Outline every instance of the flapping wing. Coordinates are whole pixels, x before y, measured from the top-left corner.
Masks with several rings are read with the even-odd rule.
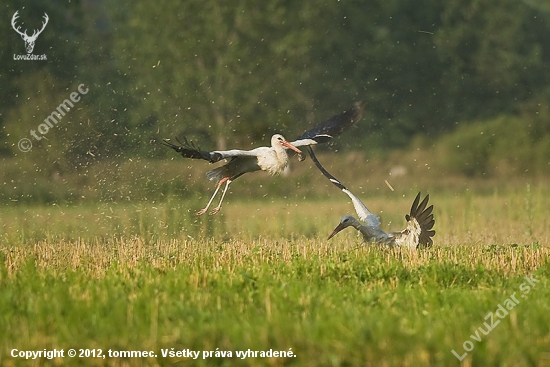
[[[435,221],[432,213],[433,209],[433,205],[427,206],[429,195],[428,195],[420,202],[421,193],[418,193],[411,207],[410,213],[405,216],[409,226],[412,221],[416,221],[420,229],[420,233],[418,239],[417,247],[431,247],[433,243],[432,237],[436,234],[433,228]]]
[[[176,138],[176,141],[180,144],[178,145],[174,144],[164,138],[163,145],[167,146],[173,149],[184,157],[186,158],[199,159],[203,159],[213,163],[217,162],[223,158],[221,155],[215,152],[202,151],[201,149],[192,142],[189,142],[184,136],[183,142]]]
[[[369,211],[367,207],[352,193],[338,180],[327,171],[320,163],[316,157],[311,147],[308,146],[308,152],[312,160],[320,171],[337,187],[349,196],[353,204],[357,214],[360,220],[364,222],[367,226],[380,227],[380,222],[378,216]]]
[[[214,163],[226,158],[229,158],[243,156],[256,156],[257,154],[256,150],[252,150],[248,151],[242,150],[213,151],[211,152],[203,151],[197,146],[193,142],[189,142],[186,138],[183,138],[183,142],[176,138],[176,141],[180,144],[178,145],[174,144],[165,139],[163,141],[163,145],[167,146],[173,149],[184,157],[186,158],[199,159],[203,159],[209,161],[210,163]]]
[[[338,115],[333,116],[326,121],[321,123],[314,128],[302,134],[294,141],[290,143],[297,147],[306,146],[324,143],[341,134],[357,123],[362,117],[366,102],[361,101],[353,103],[355,104],[349,109]]]
[[[429,195],[427,195],[420,203],[421,194],[418,193],[411,207],[410,213],[405,216],[407,223],[407,228],[400,232],[395,232],[391,234],[396,244],[400,246],[412,248],[425,247],[431,247],[433,243],[432,237],[436,234],[433,228],[435,221],[432,213],[433,205],[427,206]]]

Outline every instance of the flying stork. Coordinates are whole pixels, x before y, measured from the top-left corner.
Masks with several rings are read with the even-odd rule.
[[[346,228],[351,226],[360,232],[365,242],[374,242],[381,245],[386,245],[392,247],[405,247],[413,249],[420,247],[431,247],[433,243],[432,237],[436,234],[433,228],[435,221],[432,213],[433,205],[428,206],[429,194],[420,202],[421,196],[419,192],[411,207],[409,214],[405,215],[407,222],[407,226],[403,231],[386,233],[380,227],[381,224],[378,216],[370,212],[364,204],[339,181],[324,168],[317,159],[311,147],[308,147],[308,151],[311,158],[320,171],[337,187],[349,196],[360,220],[350,215],[342,217],[339,224],[329,236],[329,240],[339,232]]]
[[[362,116],[365,105],[365,102],[356,102],[351,108],[338,115],[333,116],[326,121],[321,123],[314,128],[302,134],[294,142],[289,142],[280,134],[273,135],[271,139],[271,147],[260,147],[250,150],[240,150],[236,149],[224,151],[203,151],[193,143],[184,138],[183,141],[176,139],[179,145],[174,144],[165,139],[163,144],[173,149],[186,158],[203,159],[213,163],[228,158],[229,162],[206,173],[209,180],[218,182],[216,189],[205,207],[197,212],[196,215],[202,215],[207,211],[221,186],[225,183],[219,204],[209,213],[213,215],[219,212],[230,183],[245,173],[262,170],[274,175],[282,173],[289,163],[288,148],[298,154],[300,162],[306,158],[298,148],[298,147],[324,143],[339,135],[357,123]]]

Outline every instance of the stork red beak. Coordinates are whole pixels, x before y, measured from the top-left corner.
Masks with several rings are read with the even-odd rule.
[[[327,239],[328,240],[329,240],[342,230],[345,228],[343,224],[341,222],[333,231],[329,236]]]
[[[302,154],[302,152],[296,147],[287,141],[286,140],[281,143],[283,146],[288,148],[294,151],[299,154]]]

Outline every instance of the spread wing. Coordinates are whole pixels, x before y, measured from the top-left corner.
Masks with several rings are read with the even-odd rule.
[[[429,198],[429,194],[419,203],[421,195],[419,192],[411,207],[410,213],[405,216],[408,224],[415,220],[420,228],[420,232],[418,240],[418,246],[431,247],[433,243],[432,237],[436,234],[433,228],[435,221],[432,213],[433,209],[433,204],[426,208]]]
[[[299,136],[296,141],[290,143],[296,147],[313,145],[326,142],[335,137],[341,134],[354,125],[361,119],[366,102],[356,102],[349,110],[345,111],[341,114],[333,116],[331,118]],[[176,138],[179,145],[174,144],[167,140],[163,140],[163,144],[173,149],[185,158],[202,159],[214,163],[226,158],[245,156],[257,156],[258,152],[254,149],[249,151],[243,150],[213,151],[204,151],[184,137],[182,142]],[[305,159],[300,154],[301,160]]]
[[[316,157],[311,147],[308,146],[308,152],[312,160],[320,171],[337,187],[349,196],[353,204],[357,214],[360,220],[364,222],[367,226],[372,227],[380,227],[380,221],[378,216],[369,211],[367,207],[352,193],[339,181],[327,171],[320,163]]]
[[[338,115],[333,116],[326,121],[322,122],[314,128],[302,134],[294,141],[290,143],[297,147],[306,146],[324,143],[341,134],[357,123],[362,117],[366,102],[362,101],[353,103],[355,104],[349,109]]]
[[[433,205],[427,206],[429,195],[427,195],[420,203],[421,194],[418,193],[411,207],[410,213],[405,216],[407,223],[407,228],[400,232],[394,232],[390,234],[390,238],[399,246],[412,248],[425,247],[430,247],[433,245],[433,241],[432,237],[436,234],[433,228],[435,221],[432,213],[433,209]]]
[[[230,158],[242,156],[257,156],[258,149],[248,150],[239,150],[215,151],[210,152],[208,151],[203,151],[197,146],[193,142],[189,142],[186,138],[183,138],[183,142],[176,138],[179,145],[174,144],[165,139],[163,141],[163,145],[167,146],[173,149],[184,157],[186,158],[199,159],[203,159],[209,161],[210,163],[214,163],[226,158]]]

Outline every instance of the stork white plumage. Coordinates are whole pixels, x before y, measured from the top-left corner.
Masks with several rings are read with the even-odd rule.
[[[218,213],[230,183],[240,176],[246,173],[261,170],[265,171],[272,175],[281,174],[288,165],[289,160],[287,152],[284,147],[288,148],[299,154],[303,154],[300,150],[290,143],[281,134],[274,134],[271,140],[271,147],[259,147],[248,151],[242,150],[216,151],[212,152],[215,156],[215,161],[230,157],[232,159],[226,164],[208,172],[206,177],[210,180],[217,180],[218,184],[206,207],[196,213],[198,216],[204,214],[208,209],[223,183],[226,183],[219,203],[211,212],[211,215]],[[170,145],[165,140],[165,144],[173,148],[178,152],[181,147]],[[199,151],[197,148],[197,152],[204,153]]]
[[[214,181],[218,181],[217,186],[207,205],[195,214],[202,215],[207,211],[223,183],[225,184],[219,204],[211,211],[211,215],[218,213],[230,183],[245,173],[262,170],[274,175],[282,173],[289,163],[288,149],[298,153],[300,160],[306,159],[297,147],[313,145],[326,142],[345,131],[358,122],[361,117],[365,106],[365,102],[357,102],[348,110],[333,117],[301,135],[294,142],[289,142],[280,134],[273,135],[271,139],[271,147],[261,147],[250,150],[202,151],[196,146],[184,138],[182,142],[176,139],[180,145],[175,145],[164,139],[163,144],[173,149],[186,158],[203,159],[213,163],[229,158],[229,162],[224,165],[207,172],[207,179]]]
[[[386,245],[392,247],[406,247],[415,249],[421,246],[426,247],[430,247],[433,243],[432,237],[436,234],[433,228],[435,221],[432,213],[433,205],[428,206],[429,194],[420,202],[421,195],[419,192],[412,205],[409,213],[405,217],[407,221],[407,227],[402,231],[386,233],[380,227],[381,224],[378,216],[369,211],[360,199],[352,193],[338,180],[327,171],[324,168],[317,159],[311,147],[308,147],[308,151],[311,158],[321,172],[337,187],[349,196],[357,213],[359,220],[350,215],[343,216],[339,224],[327,238],[330,239],[347,227],[352,227],[361,232],[364,242],[374,242],[381,245]]]

